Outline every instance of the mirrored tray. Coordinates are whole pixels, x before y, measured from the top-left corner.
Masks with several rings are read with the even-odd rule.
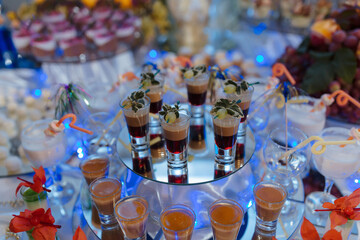
[[[189,148],[188,174],[188,180],[189,184],[199,184],[214,181],[214,135],[212,127],[205,123],[206,129],[205,139],[206,143],[206,148],[198,154],[192,154]],[[133,172],[138,173],[134,170],[131,152],[123,145],[125,144],[130,145],[128,129],[125,126],[121,131],[119,137],[123,143],[117,141],[117,151],[121,160]],[[152,159],[152,173],[148,175],[142,175],[146,178],[163,183],[168,183],[167,166],[166,156],[161,159]],[[235,170],[231,173],[229,175],[233,174],[246,165],[254,153],[255,147],[255,138],[248,126],[245,140],[245,154],[243,159],[240,164],[237,165]],[[215,180],[221,179],[219,177]]]

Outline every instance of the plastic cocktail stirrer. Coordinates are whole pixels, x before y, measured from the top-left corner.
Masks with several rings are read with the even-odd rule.
[[[284,64],[279,63],[275,63],[272,68],[273,76],[279,77],[285,74],[285,75],[291,84],[294,85],[296,84],[296,82]]]
[[[56,124],[57,128],[58,127],[62,124],[65,119],[70,118],[72,119],[69,125],[72,128],[85,133],[92,135],[93,133],[92,131],[79,127],[75,125],[74,125],[77,119],[76,115],[72,113],[71,113],[64,115]]]
[[[325,99],[323,100],[311,110],[313,112],[317,110],[319,110],[326,106],[331,105],[335,99],[336,96],[336,103],[341,107],[342,107],[348,104],[349,101],[359,108],[360,108],[360,102],[359,102],[348,94],[342,90],[338,90],[330,94],[325,94],[322,96],[322,100],[324,98],[328,98],[328,101],[324,101]]]

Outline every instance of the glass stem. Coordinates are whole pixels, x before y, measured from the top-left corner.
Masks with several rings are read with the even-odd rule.
[[[56,173],[57,169],[56,171],[56,166],[48,168],[49,173],[53,180],[54,190],[57,192],[62,191],[62,187],[59,182],[60,181],[57,181]]]
[[[333,185],[334,183],[334,181],[327,178],[325,178],[325,187],[324,192],[328,195],[332,194],[330,193]]]

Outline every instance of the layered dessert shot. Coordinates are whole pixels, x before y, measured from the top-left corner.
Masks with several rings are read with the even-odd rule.
[[[48,35],[39,35],[41,36],[34,37],[31,42],[31,51],[34,56],[41,58],[54,56],[56,47],[56,42],[54,38],[52,36]]]
[[[81,38],[75,37],[76,38],[72,38],[60,41],[59,44],[60,48],[62,49],[64,53],[64,57],[78,57],[82,54],[85,54],[86,52],[86,45],[85,40]]]
[[[140,87],[142,89],[146,92],[146,96],[149,97],[150,101],[150,113],[156,114],[161,110],[164,91],[163,86],[164,83],[162,78],[161,78],[160,74],[156,74],[149,72],[147,73],[143,73],[141,74]]]
[[[190,125],[189,147],[192,153],[197,154],[204,152],[205,152],[206,147],[205,134],[206,127],[205,126],[205,119],[201,117],[199,118],[191,118]]]
[[[188,100],[191,105],[191,113],[193,117],[200,117],[204,115],[203,105],[205,104],[208,85],[210,75],[205,65],[198,66],[189,68],[181,69],[184,78],[186,82],[188,96]]]
[[[180,113],[180,108],[177,104],[173,107],[166,104],[163,105],[163,110],[159,112],[161,121],[161,126],[163,130],[165,140],[168,159],[168,178],[169,182],[178,183],[187,183],[188,179],[187,178],[188,143],[188,139],[190,120],[190,116],[184,112],[185,113]]]
[[[214,177],[216,178],[227,175],[234,171],[235,155],[235,146],[237,138],[238,130],[240,119],[243,115],[241,110],[236,101],[231,101],[227,99],[219,99],[215,104],[213,108],[210,113],[213,117],[214,136],[215,142],[215,170]]]
[[[242,208],[239,204],[232,200],[226,199],[222,199],[214,202],[209,208],[209,212],[208,212],[211,223],[214,238],[217,240],[236,240],[239,232],[244,214],[244,210]]]
[[[130,136],[132,148],[138,150],[143,149],[147,149],[149,146],[149,118],[150,102],[148,97],[146,97],[145,92],[141,91],[135,91],[130,94],[121,102],[121,106],[124,112],[127,125]]]
[[[99,51],[108,53],[112,53],[116,52],[117,48],[117,40],[114,34],[112,33],[104,33],[100,34],[96,34],[93,38],[93,40]]]
[[[320,103],[322,99],[318,99],[307,96],[300,96],[292,98],[292,100],[306,100],[309,102],[301,103],[293,103],[287,105],[287,117],[290,124],[295,127],[300,129],[304,132],[309,136],[318,135],[323,129],[325,125],[326,119],[326,107],[313,112],[314,107]]]
[[[12,36],[13,41],[15,46],[19,53],[30,53],[31,47],[30,48],[31,38],[31,33],[25,29],[21,29],[21,30],[14,32]]]
[[[153,179],[152,162],[152,157],[151,157],[149,149],[144,149],[142,150],[133,150],[131,151],[132,165],[132,170],[141,176]]]
[[[122,199],[116,203],[115,210],[115,214],[118,222],[124,234],[127,239],[141,239],[145,238],[146,234],[146,226],[149,214],[149,209],[148,202],[143,197],[137,196],[130,196]]]

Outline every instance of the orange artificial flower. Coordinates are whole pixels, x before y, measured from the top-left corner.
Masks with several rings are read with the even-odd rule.
[[[123,74],[122,77],[124,79],[128,81],[136,80],[140,80],[139,79],[133,72],[127,72]]]
[[[46,0],[35,0],[35,4],[39,5],[44,3]]]
[[[360,188],[356,190],[353,193],[348,196],[346,196],[339,198],[334,201],[334,204],[327,202],[323,204],[323,207],[332,210],[330,215],[331,227],[331,228],[335,228],[337,226],[346,224],[348,220],[360,220],[360,210],[355,208],[360,204]]]
[[[331,229],[327,232],[324,235],[321,239],[315,227],[309,220],[304,217],[304,218],[300,231],[301,235],[303,240],[342,240],[342,238],[341,233],[334,229]]]
[[[191,62],[190,58],[182,56],[179,56],[175,58],[175,61],[181,65],[183,67],[190,67],[192,66],[192,62]]]
[[[54,240],[56,236],[57,229],[62,227],[59,225],[54,225],[55,220],[51,214],[51,209],[49,209],[45,212],[44,208],[40,208],[33,211],[27,210],[27,208],[24,212],[20,212],[20,215],[13,215],[14,217],[10,222],[9,228],[11,232],[18,233],[32,230],[32,237],[36,240]]]
[[[87,238],[85,234],[81,228],[80,227],[79,225],[75,232],[73,236],[73,240],[87,240]]]
[[[81,0],[81,1],[85,6],[89,8],[93,8],[97,4],[98,0]]]
[[[331,42],[332,38],[332,34],[336,31],[340,29],[340,27],[336,22],[334,19],[326,19],[318,21],[317,21],[312,25],[311,30],[312,32],[324,37],[327,41],[327,42]]]
[[[49,192],[52,191],[42,186],[46,183],[45,171],[43,167],[41,165],[39,169],[37,169],[33,168],[33,169],[35,173],[33,177],[33,179],[34,183],[32,183],[19,177],[16,178],[22,181],[18,186],[16,189],[16,195],[22,186],[29,187],[34,191],[38,193],[45,191]]]
[[[123,9],[130,9],[132,6],[132,0],[114,0],[116,4],[117,3],[120,4],[120,8]]]

